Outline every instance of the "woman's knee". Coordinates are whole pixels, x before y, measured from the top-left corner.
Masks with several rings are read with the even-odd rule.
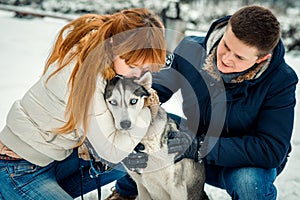
[[[233,199],[253,199],[257,200],[262,199],[266,200],[267,199],[276,199],[277,192],[275,187],[273,183],[276,177],[276,169],[266,169],[260,168],[249,167],[245,168],[229,168],[224,170],[223,174],[223,178],[224,184],[228,193],[230,194]]]

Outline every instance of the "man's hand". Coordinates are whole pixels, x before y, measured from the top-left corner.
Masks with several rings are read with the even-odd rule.
[[[181,131],[170,131],[168,134],[168,143],[167,141],[168,148],[168,153],[171,154],[176,154],[174,161],[175,163],[185,158],[193,159],[197,162],[201,160],[200,149],[201,145],[203,141],[204,137],[198,138],[195,134],[188,130],[185,130]]]
[[[142,169],[147,167],[148,155],[148,154],[141,151],[145,149],[145,148],[143,144],[140,143],[135,147],[134,152],[130,153],[127,157],[122,160],[123,164],[130,170],[136,172],[139,170],[137,169]]]

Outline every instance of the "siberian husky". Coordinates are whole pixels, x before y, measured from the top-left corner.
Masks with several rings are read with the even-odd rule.
[[[197,200],[204,199],[204,187],[205,177],[204,164],[196,162],[190,159],[184,159],[174,164],[174,155],[167,153],[167,135],[170,130],[174,131],[178,130],[172,119],[168,117],[166,112],[162,107],[158,106],[158,112],[152,117],[152,121],[145,136],[141,141],[145,148],[143,151],[148,154],[147,168],[137,171],[132,171],[126,169],[131,177],[135,180],[138,190],[138,195],[137,199],[142,200]],[[105,92],[105,97],[108,107],[114,118],[116,128],[122,131],[126,131],[134,126],[134,122],[143,106],[146,98],[150,95],[148,91],[152,83],[152,76],[149,71],[139,78],[129,78],[117,77],[108,82]]]

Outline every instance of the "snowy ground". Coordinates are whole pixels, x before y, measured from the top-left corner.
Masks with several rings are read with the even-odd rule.
[[[39,19],[25,20],[13,18],[11,13],[4,12],[0,12],[0,72],[0,128],[4,126],[6,115],[14,100],[21,97],[26,91],[39,77],[43,71],[43,67],[56,35],[61,27],[67,22],[65,21],[47,19]],[[300,108],[297,104],[296,111],[296,117],[294,133],[292,142],[293,148],[290,159],[284,172],[278,178],[275,183],[278,189],[278,199],[291,200],[296,200],[300,199],[300,175],[298,171],[300,168],[300,115]],[[211,200],[230,199],[225,192],[207,185],[206,190]],[[286,57],[287,62],[294,67],[300,78],[300,70],[298,66],[300,62],[300,53],[289,53]],[[113,183],[103,188],[103,197],[109,194]],[[85,199],[96,199],[96,193],[93,192],[85,196]],[[297,99],[300,99],[300,92],[298,89],[297,94]]]

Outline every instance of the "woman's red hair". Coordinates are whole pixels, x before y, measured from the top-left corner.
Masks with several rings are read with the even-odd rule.
[[[70,76],[69,83],[71,90],[66,109],[66,115],[67,121],[64,126],[55,129],[54,131],[60,134],[67,133],[75,130],[81,123],[86,133],[88,125],[88,115],[94,94],[99,74],[107,81],[116,75],[113,66],[113,55],[119,55],[129,65],[139,63],[152,63],[151,71],[158,71],[165,64],[166,52],[166,45],[164,37],[164,27],[160,20],[153,14],[146,9],[141,8],[139,9],[129,9],[110,15],[104,15],[90,14],[84,15],[72,21],[64,27],[60,32],[44,69],[44,75],[52,63],[57,63],[57,70],[47,79],[49,79],[73,61],[75,61],[75,66]]]

